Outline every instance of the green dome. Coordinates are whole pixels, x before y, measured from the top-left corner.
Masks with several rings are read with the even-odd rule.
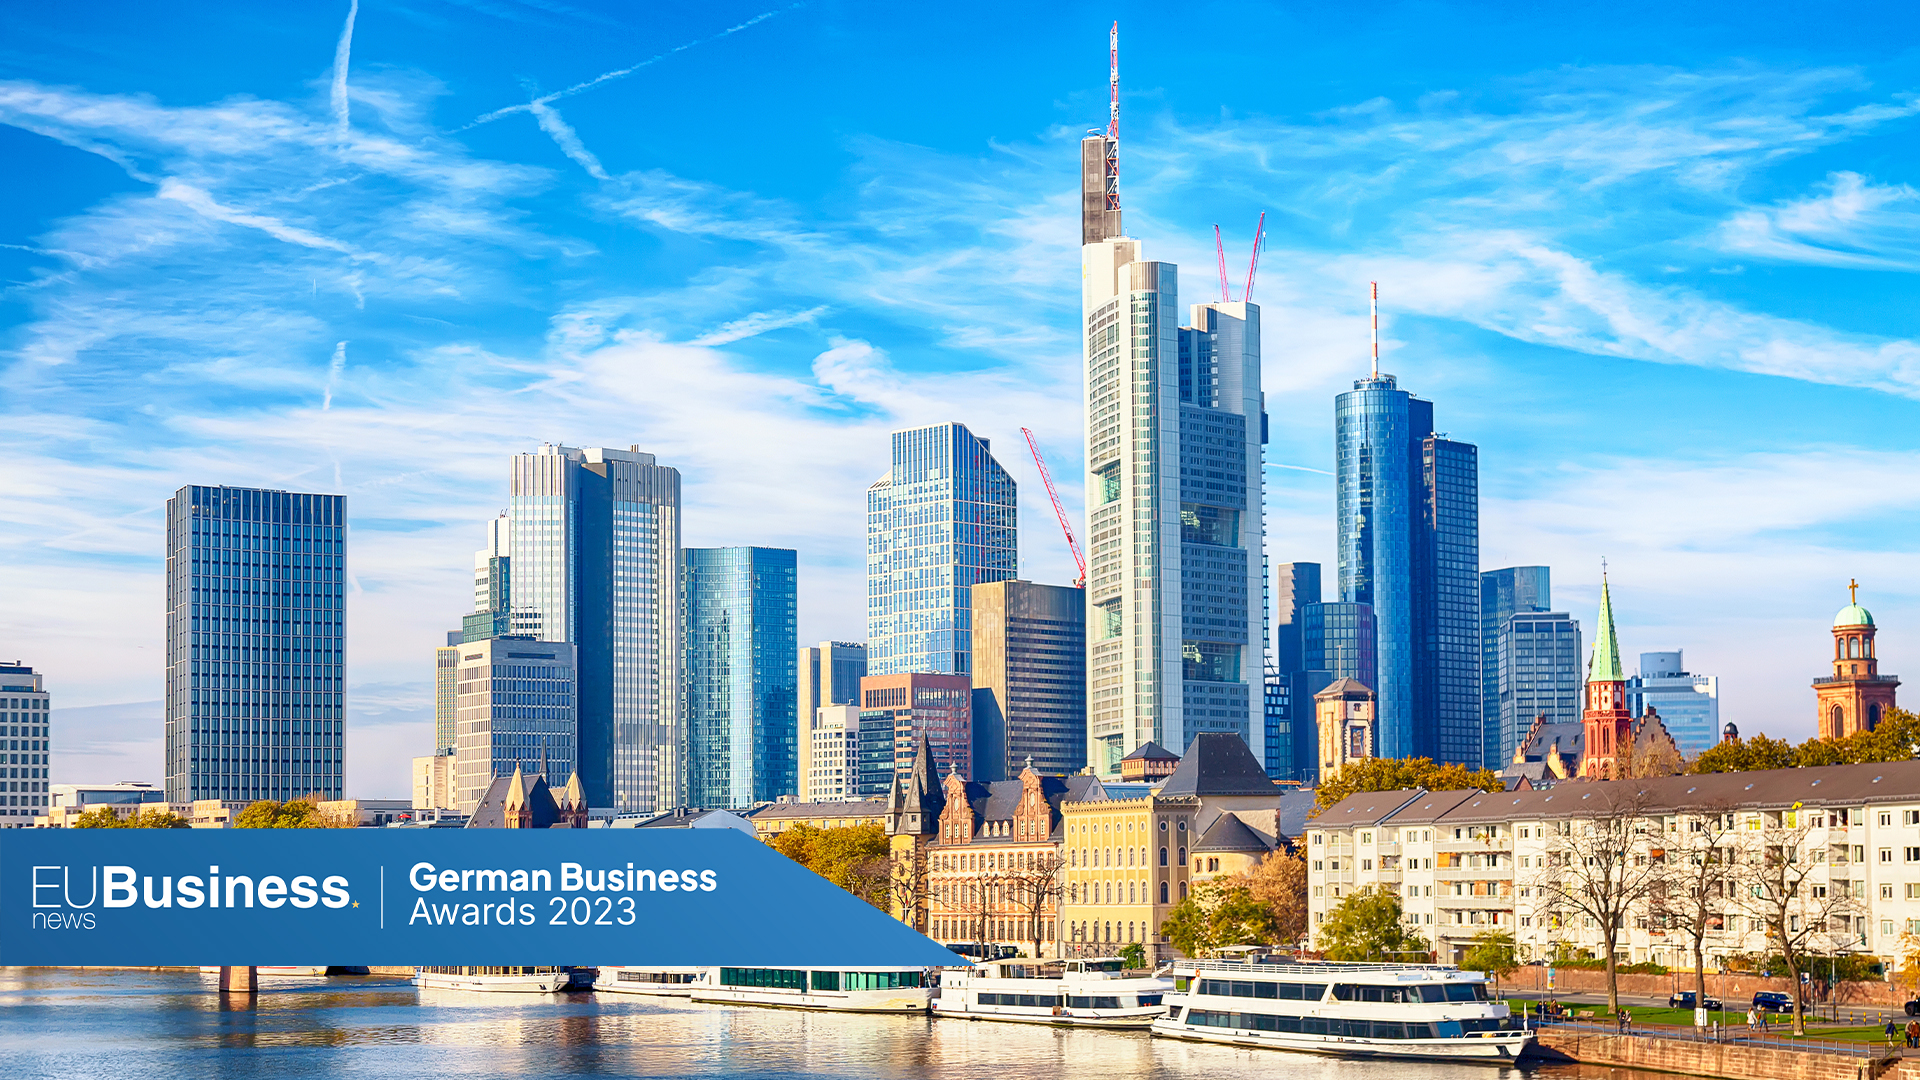
[[[1838,612],[1833,621],[1834,628],[1863,625],[1874,626],[1873,616],[1865,608],[1857,604],[1850,604]]]

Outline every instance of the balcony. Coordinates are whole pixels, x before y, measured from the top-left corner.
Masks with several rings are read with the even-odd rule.
[[[1495,910],[1512,911],[1515,907],[1513,898],[1509,896],[1457,896],[1449,894],[1443,897],[1435,896],[1434,905],[1437,911],[1456,910]]]
[[[1897,676],[1888,675],[1884,676],[1865,676],[1823,677],[1812,680],[1813,685],[1849,683],[1884,684],[1896,684],[1900,682]]]
[[[1437,867],[1432,871],[1438,881],[1452,881],[1466,879],[1512,880],[1514,876],[1514,867],[1508,863],[1497,867],[1469,867],[1465,866]]]
[[[1513,839],[1509,836],[1497,837],[1464,838],[1456,839],[1451,837],[1435,840],[1433,846],[1436,852],[1513,851]]]
[[[1400,854],[1401,848],[1400,843],[1396,841],[1385,841],[1371,846],[1370,850],[1380,856],[1395,856]]]

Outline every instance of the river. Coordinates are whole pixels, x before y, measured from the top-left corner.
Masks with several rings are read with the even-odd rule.
[[[15,1076],[133,1080],[149,1077],[237,1080],[285,1076],[395,1078],[427,1076],[831,1078],[837,1080],[1061,1078],[1065,1080],[1271,1080],[1278,1075],[1305,1080],[1559,1080],[1632,1074],[1567,1066],[1515,1069],[1484,1065],[1373,1063],[1187,1043],[1144,1035],[912,1017],[849,1015],[693,1004],[680,999],[586,993],[549,997],[418,990],[398,978],[269,979],[252,1004],[224,1003],[211,976],[175,972],[26,969],[0,969],[0,1058]]]

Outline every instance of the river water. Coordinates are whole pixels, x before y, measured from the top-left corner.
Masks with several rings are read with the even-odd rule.
[[[1187,1043],[1144,1035],[912,1017],[849,1015],[693,1004],[677,998],[576,994],[552,997],[418,990],[398,978],[270,979],[251,1005],[223,1004],[212,976],[167,972],[0,969],[0,1056],[13,1076],[135,1080],[146,1077],[234,1080],[284,1076],[399,1078],[431,1075],[634,1077],[830,1078],[837,1080],[936,1078],[1103,1080],[1273,1080],[1278,1076],[1311,1080],[1560,1080],[1630,1073],[1569,1067],[1510,1069],[1495,1066],[1360,1062]]]

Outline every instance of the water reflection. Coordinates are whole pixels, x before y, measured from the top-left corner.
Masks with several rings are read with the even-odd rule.
[[[417,990],[403,980],[374,977],[271,979],[253,999],[219,995],[213,976],[133,971],[97,972],[10,969],[0,972],[0,1044],[17,1075],[196,1076],[243,1080],[300,1073],[404,1076],[461,1072],[504,1077],[570,1074],[581,1076],[895,1078],[1014,1080],[1067,1077],[1097,1080],[1269,1080],[1278,1073],[1307,1080],[1560,1080],[1632,1074],[1573,1068],[1515,1070],[1496,1066],[1359,1062],[1150,1038],[1146,1035],[896,1016],[863,1016],[693,1004],[679,999],[581,994],[546,996]]]

